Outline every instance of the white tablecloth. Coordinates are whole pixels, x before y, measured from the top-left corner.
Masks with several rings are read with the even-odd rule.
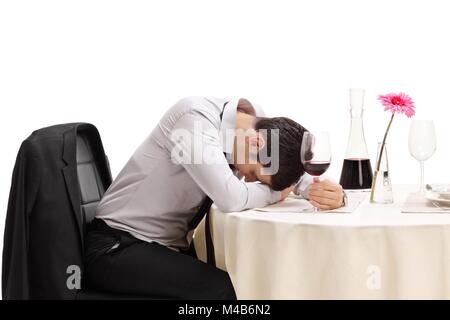
[[[394,205],[369,204],[368,198],[352,213],[284,213],[249,211],[225,214],[213,207],[211,213],[211,219],[217,266],[229,272],[239,299],[413,299],[417,298],[434,299],[450,299],[450,213],[409,214],[400,212],[402,205],[409,192],[416,189],[412,186],[394,186]],[[195,234],[195,245],[200,259],[205,260],[204,235],[200,226]]]

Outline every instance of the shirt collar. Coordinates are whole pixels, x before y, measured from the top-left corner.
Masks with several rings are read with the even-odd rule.
[[[236,126],[236,116],[237,108],[240,98],[236,99],[232,99],[228,100],[224,108],[219,133],[222,140],[223,151],[228,162],[232,164],[232,156]],[[249,113],[254,113],[258,117],[264,116],[264,113],[260,107],[250,102],[252,105],[252,110],[249,110]]]

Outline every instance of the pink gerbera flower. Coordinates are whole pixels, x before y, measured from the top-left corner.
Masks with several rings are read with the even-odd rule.
[[[400,92],[402,93],[397,94],[393,93],[390,93],[386,95],[380,95],[378,98],[381,102],[384,107],[385,107],[385,111],[389,110],[393,113],[404,113],[408,117],[412,117],[415,113],[415,109],[414,103],[410,97],[404,93]]]

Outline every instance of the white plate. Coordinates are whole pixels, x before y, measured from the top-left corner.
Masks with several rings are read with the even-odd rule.
[[[438,205],[443,206],[450,207],[450,199],[447,199],[443,198],[437,193],[429,190],[429,191],[426,192],[425,197],[432,202],[436,203]]]
[[[430,192],[431,192],[437,196],[441,199],[443,199],[450,200],[450,185],[448,184],[431,184],[426,186],[432,188],[427,190]]]

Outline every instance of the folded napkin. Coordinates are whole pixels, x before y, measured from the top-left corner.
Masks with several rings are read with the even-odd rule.
[[[309,201],[299,196],[293,195],[289,195],[285,200],[262,208],[255,208],[254,211],[269,212],[275,212],[304,213],[310,213],[314,212],[313,207],[309,202]],[[350,192],[348,195],[348,203],[346,206],[332,210],[321,210],[318,212],[331,213],[352,213],[367,196],[367,194],[363,192],[354,193]]]
[[[404,213],[450,213],[450,207],[444,207],[434,204],[423,196],[424,195],[411,193],[409,194],[404,203],[401,212]]]

